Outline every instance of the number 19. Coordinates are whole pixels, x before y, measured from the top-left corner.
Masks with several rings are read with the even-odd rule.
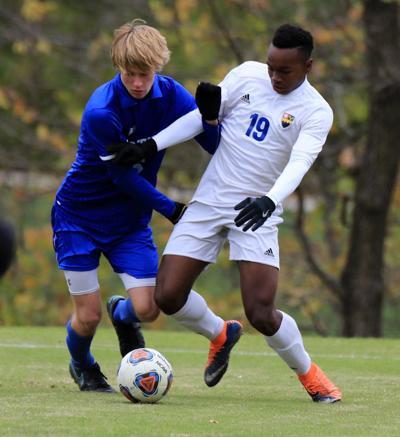
[[[252,136],[255,140],[259,141],[263,141],[265,138],[269,129],[270,124],[267,118],[261,117],[256,112],[250,116],[251,121],[249,126],[246,132],[246,136]]]

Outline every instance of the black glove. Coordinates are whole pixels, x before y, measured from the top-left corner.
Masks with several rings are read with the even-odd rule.
[[[246,232],[250,227],[252,231],[257,230],[269,218],[276,207],[274,203],[270,198],[266,196],[256,198],[248,197],[242,201],[233,208],[236,210],[242,210],[234,219],[236,226],[240,227],[245,224],[242,231]]]
[[[140,162],[145,159],[148,159],[156,155],[158,151],[156,141],[152,138],[151,138],[139,143],[129,142],[123,142],[112,144],[106,147],[107,151],[111,154],[115,154],[115,156],[112,160],[112,162],[118,165],[122,165],[131,166]]]
[[[167,217],[174,225],[178,223],[179,219],[180,220],[187,208],[187,205],[179,202],[175,202],[175,209],[173,214],[169,217]]]
[[[221,102],[221,87],[213,84],[204,82],[200,82],[196,90],[195,99],[198,107],[201,114],[205,120],[214,120],[218,118]]]

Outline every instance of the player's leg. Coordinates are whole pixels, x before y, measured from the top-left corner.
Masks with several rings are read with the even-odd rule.
[[[203,261],[183,256],[171,255],[164,255],[161,262],[158,275],[155,296],[155,300],[159,308],[166,314],[172,317],[185,327],[201,334],[208,338],[215,338],[221,331],[224,323],[222,319],[214,315],[208,307],[204,298],[192,289],[192,285],[207,264]]]
[[[308,392],[316,402],[334,402],[340,399],[341,395],[339,391],[312,362],[304,347],[302,337],[295,320],[287,314],[274,308],[278,282],[279,264],[278,225],[282,219],[272,216],[267,223],[255,232],[244,232],[234,226],[230,227],[228,238],[230,242],[230,259],[239,261],[240,278],[243,302],[246,314],[251,324],[264,335],[269,346],[276,351],[289,367],[295,371]],[[321,382],[315,391],[317,381]]]
[[[96,329],[101,318],[101,303],[98,288],[89,294],[75,295],[71,294],[71,298],[73,303],[73,313],[67,325],[67,336],[66,341],[71,357],[71,361],[74,366],[83,369],[90,368],[95,362],[94,358],[90,351],[90,348]],[[67,277],[72,276],[77,272],[65,272]],[[81,271],[77,275],[85,275]]]
[[[64,271],[73,304],[73,315],[67,325],[67,332],[66,343],[71,356],[70,365],[70,371],[71,375],[82,391],[96,391],[113,392],[113,388],[109,385],[90,351],[92,340],[101,317],[101,306],[97,273],[97,268],[99,261],[100,253],[92,239],[82,232],[59,231],[54,234],[54,247],[59,267]]]
[[[277,268],[272,266],[248,261],[239,261],[239,267],[242,296],[245,312],[248,319],[252,326],[265,336],[269,345],[279,354],[290,367],[299,374],[304,373],[310,369],[311,361],[303,346],[302,338],[295,322],[291,317],[275,308],[275,301],[278,279],[278,272]]]
[[[67,281],[73,304],[73,313],[71,319],[67,324],[67,334],[66,341],[71,357],[69,369],[72,377],[82,391],[87,391],[114,392],[113,388],[107,383],[105,375],[102,373],[99,365],[95,360],[90,350],[91,344],[102,315],[101,304],[97,274],[97,269],[86,272],[64,271]]]
[[[191,288],[195,280],[207,264],[203,261],[188,257],[172,255],[165,255],[162,260],[157,278],[156,295],[156,302],[161,309],[185,327],[210,339],[210,350],[204,374],[204,379],[207,385],[211,387],[216,385],[222,378],[228,367],[230,351],[239,339],[242,332],[242,325],[237,321],[225,321],[214,313],[208,306],[204,298]]]
[[[155,286],[134,286],[127,289],[128,298],[124,298],[123,296],[115,295],[109,298],[107,304],[107,310],[117,334],[121,356],[125,356],[129,352],[134,349],[145,347],[145,341],[141,329],[141,322],[153,322],[158,316],[160,311],[155,302],[154,297]],[[124,274],[124,282],[126,287],[129,287],[127,280],[131,285],[135,282],[135,278],[131,277],[128,278],[129,275]]]
[[[232,348],[240,338],[242,327],[238,321],[230,321],[226,322],[211,311],[203,297],[191,289],[198,276],[208,264],[214,262],[225,239],[225,234],[220,212],[214,208],[194,201],[189,206],[183,217],[175,227],[166,247],[157,278],[155,298],[161,310],[172,317],[185,327],[206,337],[211,341],[209,356],[204,375],[206,384],[210,386],[216,385],[222,377],[228,367],[229,355]]]
[[[154,321],[159,316],[159,310],[154,300],[155,277],[157,273],[158,257],[156,247],[153,242],[151,229],[147,228],[131,233],[117,243],[112,245],[104,252],[113,268],[119,274],[127,293],[127,297],[116,295],[109,297],[107,304],[107,310],[118,337],[120,353],[124,356],[133,349],[144,347],[145,343],[141,328],[141,323]]]
[[[317,365],[311,362],[310,356],[305,349],[302,337],[296,322],[292,317],[285,313],[276,309],[274,304],[278,279],[278,271],[276,267],[253,262],[241,261],[239,264],[242,294],[246,315],[253,326],[264,335],[269,346],[277,352],[290,368],[296,372],[300,380],[314,401],[318,402],[331,403],[341,400],[341,392],[325,375]]]

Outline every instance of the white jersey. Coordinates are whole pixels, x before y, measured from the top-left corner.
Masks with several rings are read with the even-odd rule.
[[[267,71],[267,65],[259,62],[245,62],[228,73],[220,85],[222,89],[222,100],[220,114],[222,125],[221,141],[204,174],[192,199],[207,204],[223,206],[233,206],[248,196],[255,197],[267,195],[278,205],[275,214],[281,214],[280,202],[296,188],[322,148],[332,124],[333,116],[330,106],[306,79],[297,89],[286,95],[279,94],[273,90]]]
[[[279,215],[282,211],[281,202],[295,190],[321,150],[333,122],[333,114],[329,105],[307,79],[297,88],[289,94],[279,94],[273,90],[267,71],[267,65],[259,62],[245,62],[228,73],[220,85],[222,89],[222,99],[219,117],[222,124],[222,133],[220,143],[206,170],[192,199],[215,206],[225,206],[232,207],[247,197],[256,197],[266,195],[272,199],[277,206],[274,214]],[[201,115],[197,109],[182,117],[153,137],[157,144],[159,151],[194,137],[203,131]]]

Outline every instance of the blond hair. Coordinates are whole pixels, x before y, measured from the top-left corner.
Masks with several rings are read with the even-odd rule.
[[[133,21],[125,24],[114,31],[114,38],[111,49],[111,56],[114,67],[118,69],[127,71],[131,67],[135,67],[145,71],[149,70],[160,71],[169,62],[170,54],[165,37],[156,29],[150,26],[146,25],[144,20],[139,19],[134,19]]]

